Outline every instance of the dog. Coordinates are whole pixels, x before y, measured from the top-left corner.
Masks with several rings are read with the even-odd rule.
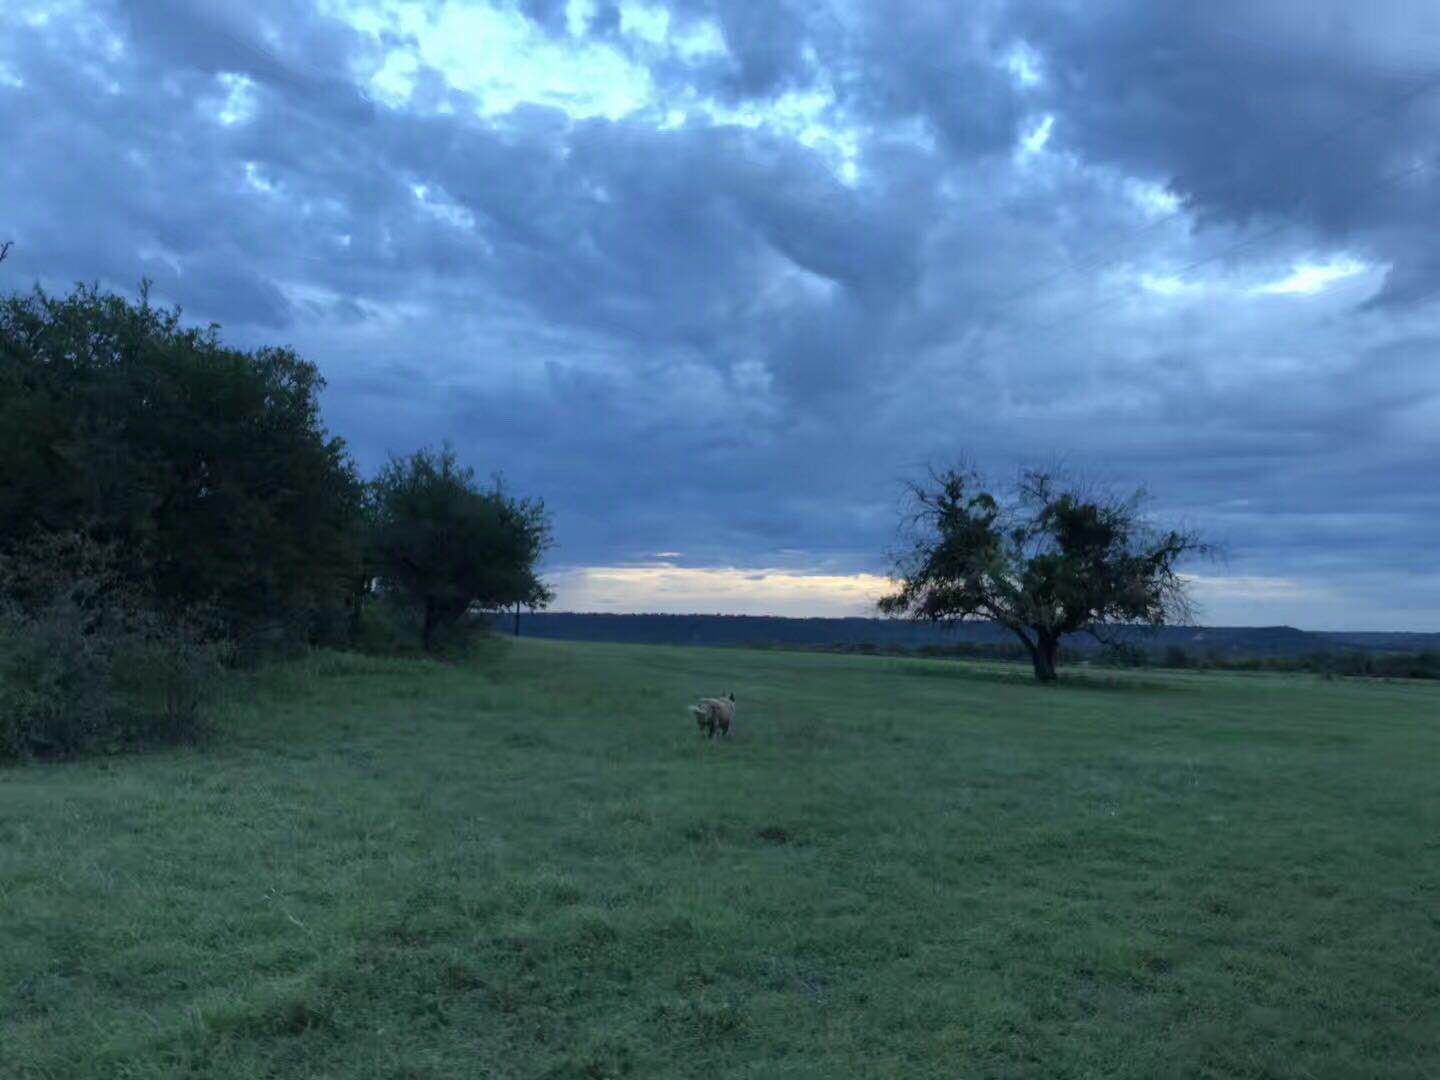
[[[731,692],[722,697],[701,699],[699,703],[689,707],[691,715],[695,718],[699,732],[713,738],[718,731],[722,736],[728,736],[734,719],[736,706],[734,694]]]

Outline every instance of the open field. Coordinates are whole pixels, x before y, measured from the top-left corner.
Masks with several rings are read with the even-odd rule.
[[[235,682],[216,738],[202,750],[0,771],[0,1077],[87,1077],[1434,1077],[1440,1074],[1440,693],[1435,686],[1272,676],[1116,674],[1043,689],[1008,667],[821,655],[518,642],[467,668],[324,654]],[[738,735],[726,744],[700,741],[684,707],[696,695],[734,689],[739,699]]]

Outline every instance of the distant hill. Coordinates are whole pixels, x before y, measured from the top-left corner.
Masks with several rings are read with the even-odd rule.
[[[1017,642],[1010,632],[998,624],[975,622],[950,627],[876,618],[790,618],[771,616],[570,613],[544,612],[521,615],[522,636],[602,642],[712,646],[870,646],[902,649],[954,645],[1012,645]],[[1287,626],[1268,627],[1168,627],[1155,631],[1125,628],[1122,639],[1154,652],[1176,646],[1201,656],[1276,658],[1340,652],[1415,652],[1440,649],[1440,634],[1369,632],[1310,632]],[[1084,653],[1101,647],[1087,635],[1075,635],[1064,642],[1068,651]],[[508,632],[512,625],[508,617],[501,617],[496,626]]]

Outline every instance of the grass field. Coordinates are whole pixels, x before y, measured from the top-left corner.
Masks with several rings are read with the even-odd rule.
[[[520,641],[464,668],[323,654],[235,682],[214,740],[204,749],[0,771],[0,1077],[45,1077],[1440,1077],[1440,687],[1304,677],[1134,674],[1037,687],[1017,669],[945,662]],[[700,741],[684,710],[694,696],[733,689],[739,698],[738,734],[726,744]]]

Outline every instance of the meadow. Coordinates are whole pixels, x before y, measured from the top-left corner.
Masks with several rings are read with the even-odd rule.
[[[464,665],[323,653],[231,680],[208,741],[186,750],[0,769],[0,1076],[17,1080],[104,1077],[708,1077],[1434,1077],[1440,1074],[1440,691],[1432,684],[1274,675],[1069,672],[1058,686],[1038,687],[1023,669],[975,662],[497,640]],[[739,699],[737,734],[726,742],[700,740],[684,709],[696,696],[732,690]]]

